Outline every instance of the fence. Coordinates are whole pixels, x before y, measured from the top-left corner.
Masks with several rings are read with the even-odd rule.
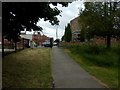
[[[60,46],[67,47],[71,46],[72,45],[79,45],[83,44],[96,45],[106,45],[107,43],[107,39],[102,37],[97,37],[92,40],[84,42],[79,42],[81,41],[77,42],[62,42],[61,41]],[[112,36],[111,41],[111,46],[113,46],[120,45],[120,39],[114,38]]]
[[[21,38],[19,42],[18,41],[16,45],[17,45],[16,49],[17,47],[17,50],[24,49],[24,48],[28,48],[29,46],[29,40],[27,39]],[[15,43],[12,41],[13,40],[9,41],[6,39],[4,39],[4,49],[14,49],[15,47]]]

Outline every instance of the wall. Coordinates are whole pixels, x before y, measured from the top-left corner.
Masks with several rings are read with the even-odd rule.
[[[76,42],[80,41],[80,30],[78,20],[79,17],[76,17],[76,18],[70,21],[70,24],[72,32],[72,41],[76,41],[74,42],[78,41]]]

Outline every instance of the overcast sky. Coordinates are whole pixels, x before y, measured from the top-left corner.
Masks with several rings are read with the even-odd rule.
[[[58,4],[57,7],[59,10],[62,10],[61,14],[62,16],[63,17],[59,16],[58,17],[58,18],[60,22],[57,30],[57,26],[52,26],[48,21],[44,21],[42,18],[37,24],[37,25],[42,27],[43,28],[43,32],[45,36],[46,35],[49,37],[53,37],[55,41],[56,37],[56,28],[58,33],[58,38],[61,39],[61,38],[64,34],[65,29],[65,25],[66,27],[67,25],[72,19],[76,18],[79,14],[80,9],[83,8],[84,8],[83,2],[80,0],[77,1],[75,1],[73,2],[68,4],[68,7],[62,7],[62,5]],[[55,6],[49,5],[53,8]],[[28,31],[27,33],[29,33]]]

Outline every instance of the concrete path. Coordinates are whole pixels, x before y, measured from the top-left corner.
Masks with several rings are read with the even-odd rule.
[[[90,75],[75,62],[67,55],[64,53],[62,49],[55,47],[53,47],[52,50],[52,75],[54,80],[55,86],[55,88],[106,88],[104,87],[95,80],[93,79],[91,75]]]

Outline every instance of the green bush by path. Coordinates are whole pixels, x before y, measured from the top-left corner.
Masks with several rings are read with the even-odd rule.
[[[86,61],[87,59],[87,63],[88,62],[95,65],[109,67],[118,67],[118,62],[120,49],[119,45],[118,47],[113,47],[110,49],[108,49],[104,46],[90,45],[73,45],[68,48],[71,52],[72,53],[77,54],[85,58]]]
[[[103,83],[104,83],[104,85],[110,88],[117,88],[112,90],[118,90],[118,73],[119,67],[118,67],[120,59],[120,48],[119,46],[115,46],[110,49],[108,49],[104,46],[100,46],[85,44],[81,45],[72,45],[68,47],[65,50],[73,59],[74,60],[88,72]]]

